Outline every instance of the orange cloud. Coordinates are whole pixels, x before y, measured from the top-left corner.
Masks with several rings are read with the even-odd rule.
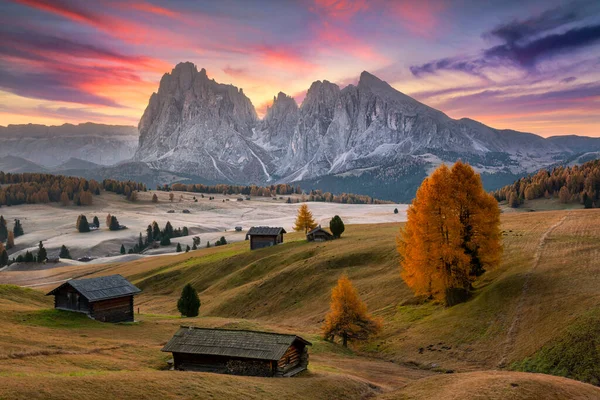
[[[325,14],[327,16],[332,18],[349,19],[359,12],[369,9],[369,3],[365,0],[315,0],[315,4],[313,10],[319,13]]]
[[[406,29],[413,33],[421,36],[430,37],[434,34],[439,23],[439,13],[446,8],[446,4],[440,0],[422,0],[418,1],[403,0],[399,1],[392,1],[389,3],[391,12],[402,21],[402,26]]]
[[[317,69],[317,65],[305,60],[299,55],[289,50],[270,46],[260,46],[256,48],[258,55],[266,66],[292,71],[303,74],[311,72]]]
[[[172,18],[179,18],[180,14],[168,9],[148,3],[141,2],[139,3],[135,3],[129,4],[130,7],[139,11],[150,13],[161,16],[166,16]]]

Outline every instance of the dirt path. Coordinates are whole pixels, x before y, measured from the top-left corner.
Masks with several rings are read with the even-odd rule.
[[[508,331],[504,346],[501,359],[497,365],[498,368],[505,368],[506,366],[507,358],[514,345],[515,340],[522,317],[522,311],[525,300],[527,298],[530,284],[531,278],[540,261],[546,240],[551,233],[557,228],[564,223],[568,216],[567,214],[559,220],[559,221],[548,228],[541,236],[535,251],[533,262],[531,267],[525,276],[525,280],[518,301],[514,316]]]

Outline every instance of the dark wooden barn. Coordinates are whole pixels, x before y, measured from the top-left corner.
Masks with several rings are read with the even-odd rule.
[[[47,294],[55,296],[55,308],[58,309],[86,313],[93,319],[104,322],[132,322],[134,318],[134,296],[142,291],[132,284],[120,275],[112,275],[103,277],[67,281]]]
[[[308,232],[306,236],[308,241],[322,242],[324,241],[333,240],[334,236],[320,226],[317,227],[309,232]]]
[[[174,368],[178,370],[201,371],[238,375],[276,377],[286,377],[293,376],[307,369],[308,363],[308,348],[311,343],[296,335],[261,332],[255,331],[199,328],[191,327],[182,327],[164,347],[161,351],[173,353]]]
[[[281,227],[252,227],[247,233],[246,240],[250,239],[250,249],[253,250],[272,246],[283,243],[283,234],[288,233]]]

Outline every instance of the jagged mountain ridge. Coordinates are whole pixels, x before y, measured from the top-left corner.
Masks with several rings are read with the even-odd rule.
[[[398,91],[385,82],[366,72],[362,73],[357,85],[350,85],[342,89],[329,81],[316,81],[311,85],[302,104],[298,106],[294,99],[280,92],[262,120],[258,119],[253,106],[241,89],[209,79],[204,69],[199,71],[192,63],[181,63],[162,77],[158,92],[153,94],[139,125],[140,139],[135,159],[164,170],[192,173],[206,179],[239,183],[296,182],[315,182],[325,177],[341,179],[362,177],[383,182],[419,170],[423,173],[441,162],[453,162],[459,158],[468,161],[482,173],[520,174],[530,172],[572,156],[578,149],[578,142],[592,140],[600,151],[600,140],[580,138],[567,141],[543,138],[533,134],[507,130],[498,130],[469,119],[456,120]]]

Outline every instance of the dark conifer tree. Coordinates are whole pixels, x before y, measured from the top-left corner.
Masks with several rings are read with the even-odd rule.
[[[65,259],[72,259],[69,249],[64,245],[62,245],[60,252],[59,257]]]
[[[120,254],[124,255],[126,254],[126,250],[124,245],[122,243],[120,250]]]
[[[40,241],[39,244],[38,248],[37,261],[38,263],[42,263],[46,261],[47,259],[47,252],[43,245],[42,241]]]
[[[15,219],[15,221],[13,231],[14,237],[18,237],[23,235],[24,233],[24,231],[21,223],[19,219]]]
[[[78,218],[77,224],[77,228],[80,233],[90,232],[89,225],[89,224],[85,215],[80,215]]]
[[[182,316],[189,317],[194,317],[198,316],[201,303],[196,290],[188,282],[185,286],[182,291],[180,299],[178,300],[177,307]]]
[[[8,235],[8,231],[6,221],[2,215],[0,215],[0,242],[5,242],[7,239]]]
[[[94,216],[93,221],[93,225],[97,227],[95,228],[99,228],[100,227],[100,223],[98,217],[96,216]]]
[[[182,250],[181,244],[179,243],[178,242],[176,249],[177,252],[181,252]]]
[[[342,233],[345,231],[345,226],[341,218],[337,215],[331,219],[329,226],[331,231],[335,238],[340,238]]]

